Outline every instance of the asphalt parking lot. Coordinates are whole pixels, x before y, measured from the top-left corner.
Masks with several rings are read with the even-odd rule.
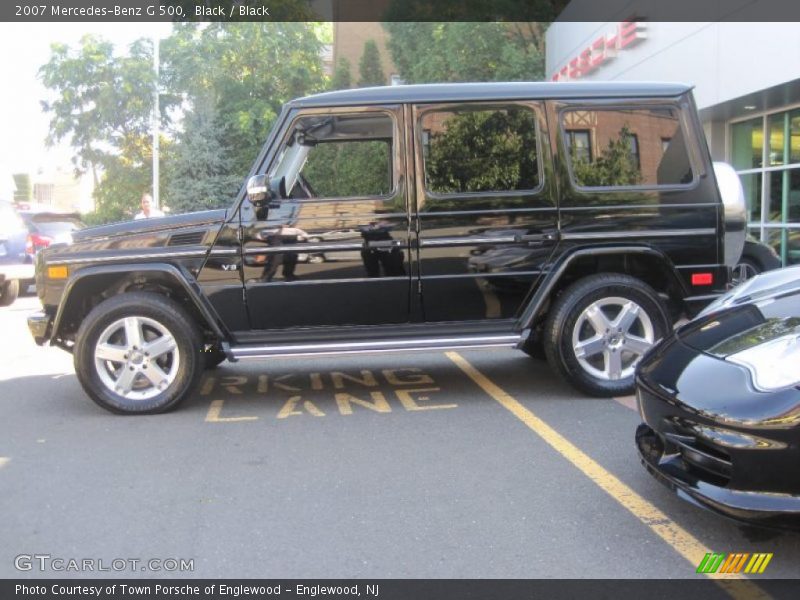
[[[632,440],[638,418],[631,398],[603,400],[584,398],[556,378],[543,363],[511,350],[228,363],[207,374],[197,393],[174,413],[143,417],[116,417],[93,404],[78,385],[69,355],[57,349],[35,347],[26,329],[25,316],[39,304],[31,295],[0,311],[0,511],[0,578],[81,576],[77,573],[15,569],[15,558],[21,554],[83,559],[193,559],[194,571],[93,573],[89,576],[143,576],[340,578],[692,578],[705,552],[773,552],[767,571],[751,579],[800,576],[800,534],[766,531],[743,526],[683,503],[650,477],[640,465]]]

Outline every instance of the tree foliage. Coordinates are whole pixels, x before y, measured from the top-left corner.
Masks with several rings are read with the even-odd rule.
[[[163,68],[166,88],[181,91],[193,106],[203,102],[212,105],[225,132],[220,141],[232,160],[232,173],[244,177],[267,136],[283,104],[293,98],[322,90],[325,85],[320,57],[321,45],[308,23],[272,23],[250,22],[246,23],[212,23],[202,26],[192,23],[176,25],[174,33],[162,45]]]
[[[229,202],[237,192],[242,183],[242,177],[235,173],[236,169],[233,157],[224,146],[224,140],[229,137],[229,124],[222,119],[213,105],[209,103],[198,103],[185,119],[183,132],[178,136],[175,146],[174,159],[169,162],[168,180],[165,191],[171,209],[175,212],[184,212],[218,207]]]
[[[370,39],[365,42],[363,52],[359,64],[359,87],[381,86],[386,84],[386,78],[381,65],[381,61],[379,51],[377,44],[374,39]]]
[[[383,25],[390,35],[387,45],[401,77],[410,83],[493,81],[526,81],[539,80],[544,77],[544,23],[465,22],[426,22],[422,23],[388,22]]]
[[[321,47],[313,24],[301,22],[248,22],[244,23],[175,23],[172,34],[161,42],[160,99],[162,136],[161,145],[162,202],[181,210],[228,204],[236,190],[231,183],[233,177],[241,183],[269,132],[283,104],[292,98],[321,90],[325,85],[320,56]],[[115,54],[113,44],[98,37],[85,36],[76,49],[59,44],[51,46],[51,58],[40,70],[40,78],[53,97],[42,105],[51,118],[48,144],[65,141],[73,148],[76,173],[91,172],[95,179],[96,221],[107,221],[131,216],[143,191],[150,190],[152,167],[151,120],[155,82],[151,41],[143,38],[131,45],[126,55]],[[181,183],[170,178],[191,176],[194,196],[200,204],[189,204]],[[306,2],[285,1],[282,5],[307,10]],[[172,153],[171,142],[177,138],[187,146]],[[211,160],[211,151],[219,154]]]
[[[439,193],[457,193],[491,191],[526,190],[536,189],[538,182],[538,170],[536,158],[536,129],[534,113],[526,108],[500,110],[465,111],[452,115],[443,123],[441,131],[431,133],[425,162],[426,168],[426,186],[432,191]]]
[[[361,196],[379,196],[387,194],[391,191],[390,172],[389,168],[391,163],[391,146],[388,142],[374,140],[372,141],[355,141],[322,143],[312,148],[302,174],[312,186],[318,197],[326,197],[331,198]]]
[[[340,57],[337,61],[330,84],[330,89],[334,90],[347,89],[352,88],[351,66],[349,61],[344,57]]]
[[[601,154],[592,161],[580,158],[573,151],[572,158],[572,167],[575,179],[579,185],[589,187],[605,187],[637,185],[641,183],[641,172],[632,153],[630,128],[623,126],[617,137],[609,139],[608,145],[602,150]]]

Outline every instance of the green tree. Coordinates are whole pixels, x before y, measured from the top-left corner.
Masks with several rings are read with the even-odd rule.
[[[344,57],[340,57],[337,62],[334,71],[330,84],[330,88],[333,90],[348,89],[352,87],[351,68],[350,62]]]
[[[401,77],[410,83],[489,81],[526,81],[541,80],[544,76],[544,39],[545,23],[463,22],[386,22],[384,27],[390,35],[387,45]]]
[[[152,67],[152,43],[148,40],[138,40],[131,45],[126,56],[115,55],[112,43],[88,34],[82,38],[77,48],[72,49],[62,44],[52,44],[50,60],[38,71],[42,81],[54,98],[42,102],[42,107],[50,116],[50,128],[46,143],[50,145],[66,140],[74,151],[73,162],[77,174],[91,173],[94,179],[97,209],[103,220],[112,220],[124,217],[136,206],[143,190],[150,189],[151,157],[151,119],[155,79]],[[167,125],[168,108],[176,103],[176,98],[167,94],[161,96],[162,125]]]
[[[15,202],[28,202],[32,200],[33,192],[30,174],[26,173],[18,173],[12,175],[15,182],[15,190],[13,198]]]
[[[330,198],[360,196],[375,196],[387,194],[391,191],[391,183],[389,179],[389,167],[391,163],[391,145],[385,141],[372,140],[365,141],[331,142],[319,144],[312,148],[302,174],[312,186],[318,197],[326,197]]]
[[[228,134],[228,125],[218,114],[214,106],[206,102],[196,103],[193,111],[187,115],[184,124],[184,131],[178,136],[175,146],[174,159],[169,162],[168,179],[165,191],[165,200],[173,212],[183,212],[208,208],[215,208],[229,206],[242,183],[242,178],[238,175],[232,174],[235,170],[232,157],[224,146],[224,141]]]
[[[532,111],[521,107],[516,109],[472,111],[457,113],[446,120],[441,131],[431,134],[426,159],[426,184],[430,190],[439,193],[455,193],[506,190],[534,190],[538,184],[538,171],[536,157],[536,133],[535,116]]]
[[[596,159],[590,162],[584,158],[578,158],[573,149],[572,158],[572,167],[576,182],[580,185],[588,187],[605,187],[637,185],[641,183],[641,172],[637,165],[632,153],[630,129],[624,125],[616,138],[611,138],[606,147]]]
[[[382,69],[379,51],[377,44],[374,40],[370,39],[365,42],[363,52],[359,64],[359,73],[360,77],[358,83],[359,87],[381,86],[386,84],[386,78]]]
[[[176,24],[173,35],[162,43],[162,66],[165,87],[190,100],[190,113],[198,103],[208,103],[213,107],[223,131],[220,142],[231,160],[231,174],[244,178],[258,153],[284,103],[293,98],[322,90],[325,84],[320,55],[321,45],[311,24],[295,22],[274,23],[249,22],[243,23]]]

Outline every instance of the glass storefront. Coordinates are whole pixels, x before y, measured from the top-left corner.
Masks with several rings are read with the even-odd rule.
[[[800,107],[792,110],[776,112],[732,123],[730,127],[730,160],[742,180],[750,220],[749,227],[751,235],[775,248],[785,265],[800,263]]]

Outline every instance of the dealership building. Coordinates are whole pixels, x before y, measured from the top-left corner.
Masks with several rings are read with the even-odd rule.
[[[742,181],[749,210],[750,234],[775,248],[786,264],[800,263],[800,23],[730,22],[554,22],[547,32],[546,77],[556,81],[624,81],[679,81],[694,85],[694,95],[713,159],[732,163]]]

